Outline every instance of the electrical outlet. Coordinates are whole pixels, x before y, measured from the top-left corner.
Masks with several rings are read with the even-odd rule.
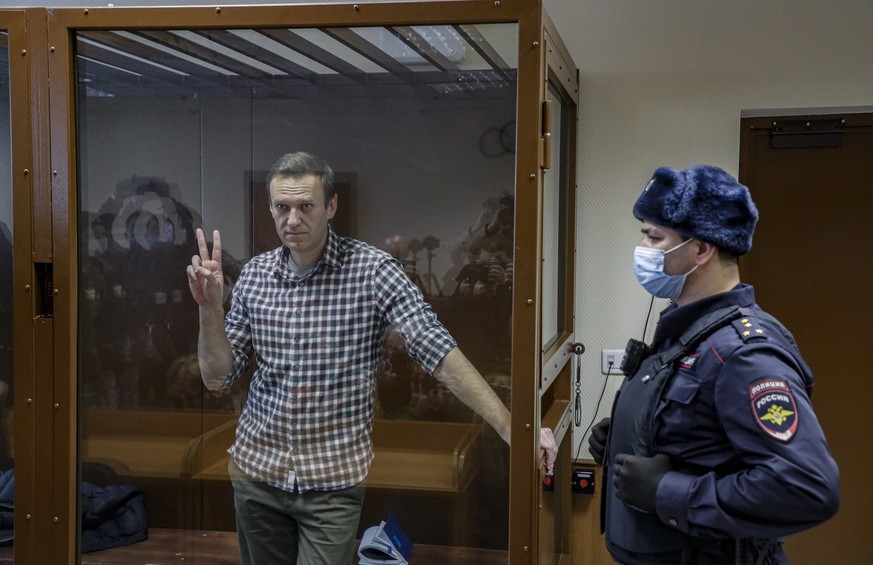
[[[621,374],[620,366],[625,352],[623,349],[602,349],[602,366],[601,370],[604,375],[608,374],[612,375]]]

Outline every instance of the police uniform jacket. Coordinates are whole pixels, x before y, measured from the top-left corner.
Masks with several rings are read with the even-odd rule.
[[[680,307],[672,305],[662,312],[650,352],[636,373],[626,378],[615,400],[605,460],[605,472],[619,452],[649,457],[659,453],[670,455],[673,466],[657,486],[656,513],[643,513],[617,499],[610,480],[605,480],[605,529],[607,545],[616,560],[623,563],[735,562],[689,559],[690,554],[705,546],[735,547],[734,540],[749,539],[767,559],[756,559],[750,562],[785,562],[779,538],[822,522],[835,514],[839,503],[839,473],[809,400],[813,378],[786,329],[756,306],[753,287],[741,284],[732,290]],[[720,327],[666,366],[658,355],[675,348],[696,321],[733,306],[744,307],[741,314]]]

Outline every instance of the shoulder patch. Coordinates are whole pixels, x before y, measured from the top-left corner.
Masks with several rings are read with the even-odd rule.
[[[787,381],[780,378],[768,378],[757,381],[750,386],[749,391],[752,409],[758,424],[768,435],[782,442],[787,442],[795,435],[798,425],[797,405]]]
[[[765,330],[757,319],[753,317],[742,317],[731,323],[741,338],[744,342],[756,338],[761,338],[766,337]]]

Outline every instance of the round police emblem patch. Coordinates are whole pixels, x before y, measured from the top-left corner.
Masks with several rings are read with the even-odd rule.
[[[798,426],[798,417],[796,403],[787,382],[783,379],[775,378],[761,379],[750,386],[750,398],[753,412],[759,425],[767,434],[776,439],[785,442],[789,441],[795,434]]]

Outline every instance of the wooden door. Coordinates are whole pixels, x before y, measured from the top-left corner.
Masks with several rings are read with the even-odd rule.
[[[870,291],[873,271],[869,223],[873,214],[873,114],[849,113],[836,115],[759,117],[742,119],[740,180],[749,187],[761,214],[751,254],[740,262],[744,280],[756,286],[758,303],[782,320],[795,335],[816,379],[813,403],[840,469],[842,504],[836,519],[787,539],[786,546],[792,564],[851,563],[869,560],[866,535],[873,510],[873,483],[867,478],[873,461],[868,413],[873,390],[867,355],[873,333],[873,298]]]

